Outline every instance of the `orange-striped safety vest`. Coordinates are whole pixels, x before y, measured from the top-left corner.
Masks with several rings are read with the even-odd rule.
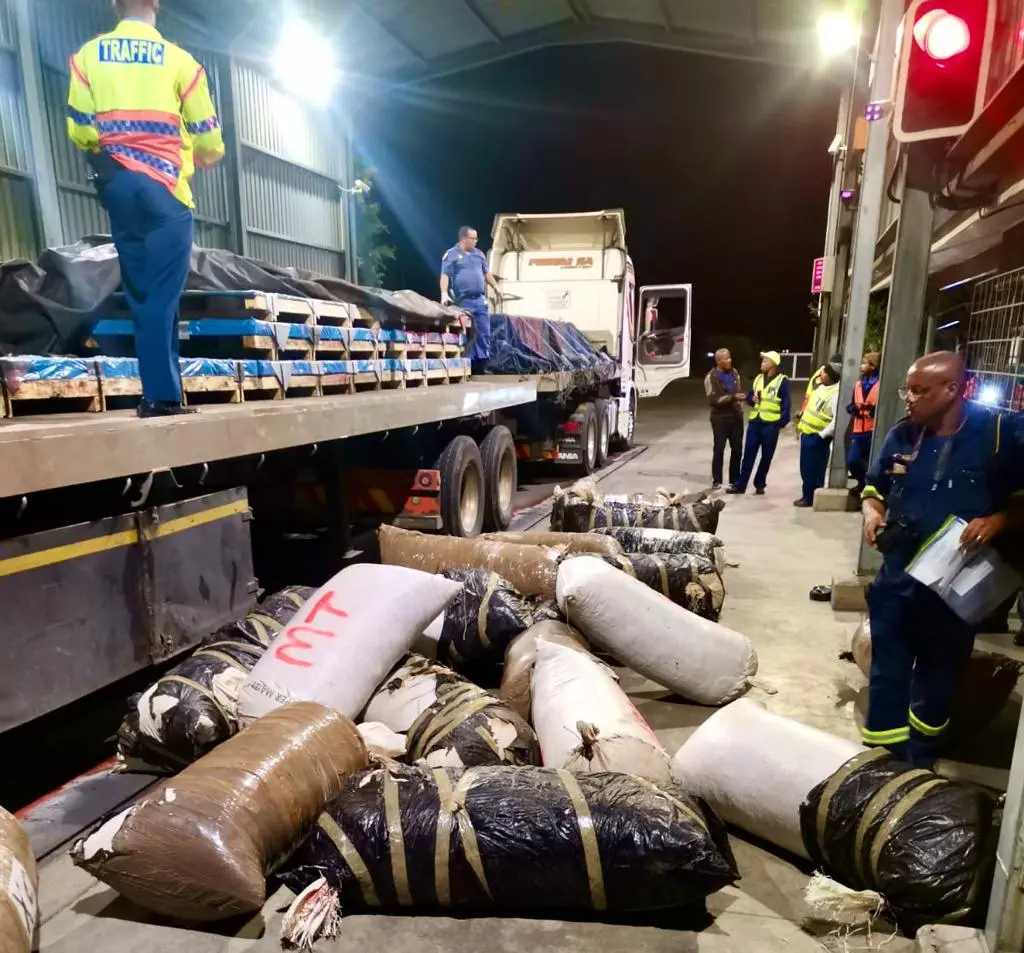
[[[80,150],[93,153],[105,152],[123,167],[148,176],[166,186],[185,206],[194,206],[189,182],[197,166],[213,165],[225,152],[220,124],[210,94],[205,71],[189,53],[164,39],[157,29],[137,19],[123,19],[114,31],[94,38],[71,57],[67,125],[69,137]]]
[[[876,379],[865,396],[863,382],[863,378],[858,378],[855,388],[853,402],[855,406],[852,434],[872,433],[875,428],[875,422],[874,415],[878,400],[878,380]]]

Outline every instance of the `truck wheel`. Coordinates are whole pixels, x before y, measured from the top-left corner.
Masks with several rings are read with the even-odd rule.
[[[573,416],[580,424],[580,470],[585,477],[591,475],[597,467],[598,449],[600,441],[599,424],[594,404],[587,403],[579,406]]]
[[[595,411],[598,427],[598,435],[596,459],[596,467],[599,469],[605,466],[608,461],[610,451],[611,427],[609,401],[605,399],[597,399],[594,403]]]
[[[436,468],[440,471],[440,497],[443,528],[448,535],[467,538],[479,536],[483,523],[485,502],[483,465],[479,448],[470,436],[461,435],[454,438],[447,446],[439,458]]]
[[[507,427],[500,425],[492,428],[480,444],[484,481],[484,496],[483,529],[489,532],[508,530],[512,518],[513,496],[517,487],[517,461],[514,441],[511,433]]]

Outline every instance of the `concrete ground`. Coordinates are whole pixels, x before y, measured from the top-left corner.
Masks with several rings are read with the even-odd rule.
[[[858,738],[852,712],[854,699],[866,683],[854,664],[839,660],[859,619],[807,599],[810,587],[850,573],[856,560],[859,519],[855,513],[817,514],[791,507],[798,492],[796,440],[790,432],[782,438],[765,497],[731,497],[719,525],[731,561],[739,564],[727,571],[728,592],[722,622],[752,638],[761,659],[757,685],[750,695],[773,711],[847,738]],[[904,953],[914,944],[887,932],[845,938],[831,934],[831,925],[811,924],[802,897],[809,871],[735,831],[731,837],[743,881],[708,899],[708,918],[661,918],[655,923],[611,924],[494,918],[461,920],[443,917],[354,916],[345,920],[341,939],[321,945],[323,953],[361,953],[368,949],[386,949],[392,953],[517,953],[544,948],[555,953],[747,953],[753,951],[885,950]],[[279,949],[277,930],[282,897],[271,898],[261,918],[214,933],[171,928],[144,914],[58,856],[42,869],[40,953],[78,953],[89,950],[209,953],[261,953]],[[706,487],[709,482],[710,432],[702,402],[692,387],[641,405],[638,440],[649,449],[608,477],[601,486],[606,493]],[[671,753],[713,710],[664,701],[664,690],[626,672],[624,684]],[[1009,637],[1002,637],[993,645],[1003,649]]]

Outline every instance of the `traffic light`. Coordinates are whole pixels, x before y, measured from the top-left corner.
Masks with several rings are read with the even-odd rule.
[[[996,16],[996,0],[916,0],[910,6],[903,22],[894,111],[894,136],[898,141],[907,142],[959,136],[982,111]]]

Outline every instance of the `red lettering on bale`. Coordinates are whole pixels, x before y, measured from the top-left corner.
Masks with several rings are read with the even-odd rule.
[[[312,649],[312,642],[300,637],[299,632],[329,638],[335,637],[335,633],[324,629],[317,629],[307,625],[300,625],[293,627],[289,627],[282,635],[282,644],[275,649],[275,657],[287,664],[306,668],[312,667],[314,663],[306,660],[291,657],[288,653],[293,650],[297,652]]]
[[[313,606],[310,611],[305,617],[304,622],[311,623],[322,610],[339,618],[347,619],[349,617],[346,611],[333,607],[330,603],[334,593],[328,590]]]

